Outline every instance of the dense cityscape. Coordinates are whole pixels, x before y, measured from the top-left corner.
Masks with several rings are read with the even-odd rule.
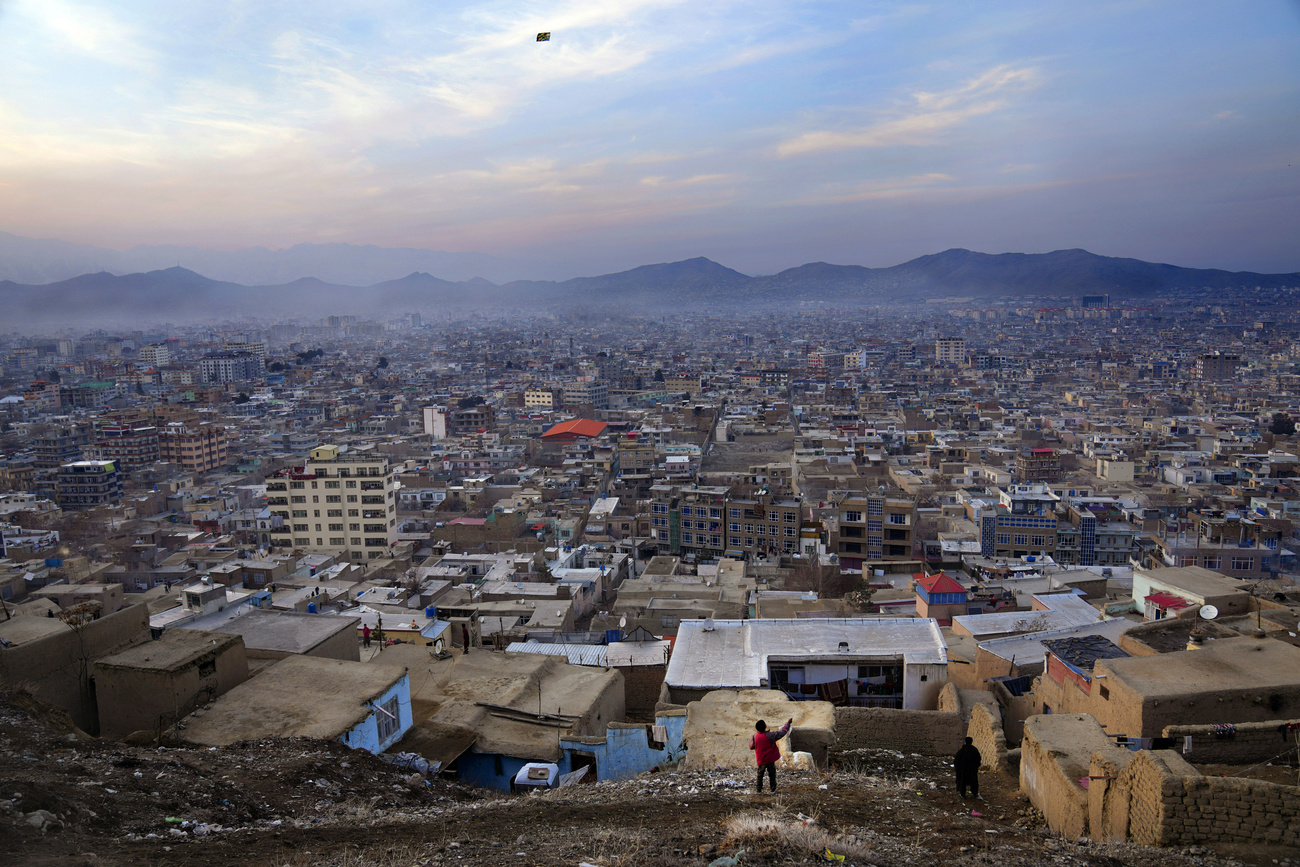
[[[274,736],[327,738],[418,767],[427,778],[501,792],[635,778],[658,769],[743,766],[734,735],[753,717],[794,718],[789,767],[832,768],[863,749],[949,755],[969,731],[990,770],[1010,775],[1052,831],[1116,840],[1086,813],[1049,775],[1060,763],[1111,761],[1128,791],[1175,777],[1196,797],[1219,797],[1192,766],[1253,765],[1260,802],[1225,830],[1207,807],[1190,818],[1128,801],[1127,839],[1166,846],[1223,838],[1293,846],[1296,815],[1268,805],[1266,786],[1291,805],[1300,662],[1295,418],[1300,417],[1300,326],[1288,291],[1231,293],[1187,292],[1129,303],[1106,295],[925,304],[756,316],[738,314],[491,316],[402,315],[4,336],[0,662],[7,680],[64,709],[78,729],[106,740],[224,748]]]

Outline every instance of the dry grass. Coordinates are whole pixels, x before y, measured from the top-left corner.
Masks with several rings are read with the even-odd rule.
[[[828,833],[817,825],[815,817],[809,821],[772,812],[746,812],[733,815],[724,824],[727,835],[726,847],[746,845],[757,848],[777,846],[820,855],[827,849],[861,863],[877,863],[874,851],[867,847],[847,841]]]

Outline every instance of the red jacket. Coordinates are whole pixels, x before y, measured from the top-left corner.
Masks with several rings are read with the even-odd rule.
[[[751,740],[750,749],[756,751],[756,761],[759,766],[774,763],[780,759],[780,750],[776,743],[789,732],[790,724],[788,723],[776,731],[755,732]]]

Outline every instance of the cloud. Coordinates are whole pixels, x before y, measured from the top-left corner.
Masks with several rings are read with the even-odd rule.
[[[1034,68],[1000,65],[949,90],[936,92],[923,91],[913,94],[911,109],[903,115],[851,130],[818,130],[806,133],[780,143],[777,149],[778,156],[787,157],[825,151],[907,145],[933,144],[939,133],[956,127],[973,118],[999,110],[1007,104],[1006,95],[1036,87],[1039,78]]]
[[[61,0],[36,0],[15,4],[15,10],[36,22],[53,38],[53,46],[106,63],[145,73],[153,72],[155,68],[155,54],[142,44],[137,30],[121,21],[105,8]]]

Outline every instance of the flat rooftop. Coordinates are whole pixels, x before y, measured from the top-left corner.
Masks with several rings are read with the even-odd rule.
[[[99,659],[94,663],[97,667],[165,672],[180,669],[211,653],[224,651],[240,641],[239,636],[195,630],[168,630],[157,640],[148,642],[119,653]]]
[[[935,620],[908,618],[811,619],[714,620],[683,620],[679,626],[665,681],[675,687],[701,689],[760,687],[768,676],[768,660],[842,663],[855,660],[903,657],[907,664],[947,664],[946,644]],[[839,649],[841,642],[847,643],[847,651]]]
[[[254,678],[241,684],[217,699],[210,710],[189,720],[184,731],[185,741],[199,745],[222,746],[240,741],[268,737],[299,737],[333,739],[340,737],[375,712],[367,703],[375,700],[405,676],[403,668],[376,663],[367,663],[297,656],[290,656],[266,668]]]
[[[246,648],[250,649],[285,652],[296,654],[306,653],[331,637],[344,630],[358,630],[360,621],[358,617],[326,614],[310,614],[252,609],[220,625],[220,632],[243,637]],[[181,629],[192,628],[191,624],[182,624]]]
[[[1192,566],[1194,567],[1170,567],[1148,570],[1138,570],[1138,574],[1142,575],[1152,582],[1186,592],[1202,598],[1219,596],[1235,593],[1246,593],[1241,581],[1208,569]]]
[[[1235,692],[1247,690],[1294,687],[1300,685],[1300,648],[1278,640],[1243,637],[1212,640],[1205,643],[1203,649],[1121,659],[1098,660],[1096,671],[1107,670],[1112,678],[1120,680],[1147,697],[1161,698],[1218,691]]]

